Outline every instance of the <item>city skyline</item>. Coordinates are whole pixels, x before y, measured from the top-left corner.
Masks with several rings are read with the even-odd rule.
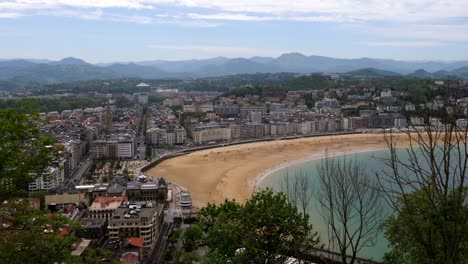
[[[17,0],[0,2],[0,35],[2,39],[0,58],[4,59],[21,58],[58,60],[69,56],[81,58],[92,63],[121,61],[205,59],[220,56],[232,58],[260,56],[277,57],[284,53],[299,52],[308,55],[317,55],[338,58],[358,58],[365,57],[402,60],[447,61],[468,59],[468,51],[466,47],[468,40],[468,3],[463,1],[435,2],[426,0],[412,1],[396,1],[385,3],[374,1],[296,1],[292,4],[288,1],[228,1],[213,2],[202,0],[160,0],[78,1],[70,0],[52,1],[48,0],[34,1]]]

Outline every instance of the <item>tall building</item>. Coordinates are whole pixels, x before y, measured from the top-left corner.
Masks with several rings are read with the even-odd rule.
[[[111,106],[110,104],[107,104],[104,119],[104,126],[107,131],[111,131],[110,130],[112,127],[112,120],[113,118]]]
[[[94,154],[94,158],[99,159],[131,159],[135,156],[137,147],[136,136],[128,134],[123,135],[117,135],[110,137],[106,139],[101,139],[93,141],[92,146],[92,151]]]
[[[121,207],[117,208],[114,213],[112,218],[110,219],[108,228],[109,238],[114,239],[139,238],[143,238],[143,243],[142,247],[145,254],[149,254],[154,247],[157,240],[164,216],[164,204],[159,204],[153,201],[147,201],[145,202],[123,203]]]

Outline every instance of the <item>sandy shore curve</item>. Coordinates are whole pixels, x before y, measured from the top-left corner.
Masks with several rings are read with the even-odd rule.
[[[295,163],[323,157],[326,152],[331,155],[387,149],[383,134],[354,134],[352,135],[344,135],[304,138],[289,140],[279,140],[244,144],[197,151],[186,155],[169,159],[146,171],[146,173],[155,177],[163,177],[169,181],[188,189],[191,193],[194,207],[204,207],[208,202],[220,204],[226,199],[233,199],[242,202],[250,197],[259,178],[263,177],[273,170]],[[399,146],[408,145],[406,134],[395,135]]]

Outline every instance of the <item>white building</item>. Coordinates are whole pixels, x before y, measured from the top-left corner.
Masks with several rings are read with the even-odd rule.
[[[131,159],[135,156],[137,147],[136,139],[134,135],[124,134],[126,135],[122,135],[114,136],[108,139],[102,139],[93,141],[92,146],[92,151],[95,159]]]
[[[255,124],[260,124],[262,121],[262,114],[261,112],[253,111],[251,113],[251,122]]]
[[[228,141],[232,139],[231,131],[231,127],[222,127],[218,125],[211,125],[207,126],[204,126],[196,127],[192,133],[193,141],[193,142],[197,144],[201,144],[210,142],[223,141]]]
[[[410,112],[415,111],[416,109],[415,105],[412,103],[407,103],[405,106],[405,111]]]
[[[424,125],[424,118],[420,117],[410,117],[410,121],[411,125],[415,126],[419,126]]]
[[[298,124],[298,128],[297,132],[300,134],[309,134],[311,131],[311,121],[305,121],[303,122],[302,122]]]
[[[184,144],[186,140],[186,130],[182,126],[178,128],[172,128],[168,129],[158,128],[152,128],[148,129],[147,133],[147,137],[149,141],[149,143],[158,146],[170,146]]]
[[[29,191],[46,190],[54,189],[57,188],[63,183],[64,179],[64,171],[58,167],[49,167],[47,171],[44,175],[40,175],[34,176],[34,181],[30,182],[28,187]]]
[[[198,104],[184,105],[183,108],[183,112],[191,113],[198,112],[202,112],[204,113],[209,112],[213,112],[214,110],[214,108],[212,104],[211,103],[207,103],[205,104]]]
[[[404,128],[406,128],[407,124],[406,117],[402,116],[395,116],[394,121],[394,127],[399,129]]]

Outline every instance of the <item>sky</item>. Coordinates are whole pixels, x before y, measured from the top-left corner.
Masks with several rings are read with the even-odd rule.
[[[284,53],[294,52],[339,58],[383,58],[403,60],[468,60],[468,0],[462,0],[239,0],[0,0],[0,59],[18,58],[58,60],[70,56],[81,58],[89,62],[124,62],[162,59],[169,60],[201,59],[222,56],[231,58],[261,56],[277,57]]]

